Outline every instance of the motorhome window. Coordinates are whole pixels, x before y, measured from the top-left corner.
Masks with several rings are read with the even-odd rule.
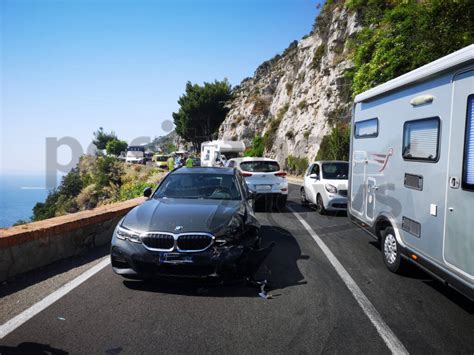
[[[404,160],[414,160],[431,162],[435,162],[438,160],[439,148],[439,137],[440,119],[437,117],[424,119],[409,121],[404,124],[404,129],[403,148],[402,152]]]
[[[355,138],[370,138],[377,137],[378,135],[378,118],[373,118],[375,119],[372,119],[361,121],[355,123]]]
[[[466,130],[465,137],[464,160],[463,169],[463,173],[462,188],[470,190],[474,190],[474,94],[468,97],[467,108]]]

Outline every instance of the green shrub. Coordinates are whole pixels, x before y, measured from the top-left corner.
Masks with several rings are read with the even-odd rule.
[[[322,141],[318,152],[316,156],[316,160],[342,160],[349,161],[350,139],[350,131],[351,133],[350,125],[342,123],[333,128],[330,134],[324,136]]]
[[[311,66],[314,70],[318,70],[320,66],[321,62],[326,50],[326,48],[325,44],[321,44],[315,51],[312,61]]]
[[[151,183],[143,181],[137,181],[133,182],[128,182],[124,184],[120,187],[119,194],[119,199],[122,201],[132,199],[134,198],[143,196],[143,192],[146,187],[151,187],[151,188],[155,187],[155,185]]]
[[[287,82],[285,86],[286,88],[287,94],[290,95],[291,95],[293,88],[293,83]]]
[[[295,137],[294,131],[291,129],[287,131],[285,135],[288,139],[293,140]]]
[[[311,134],[311,131],[310,130],[306,130],[304,133],[304,137],[307,141],[308,140]]]
[[[293,157],[295,156],[290,155],[286,158],[285,163],[286,169],[290,174],[297,175],[303,175],[306,170],[308,166],[308,162],[307,158]]]
[[[464,0],[395,1],[351,0],[346,4],[351,10],[356,11],[362,15],[363,23],[366,27],[358,33],[350,45],[353,50],[354,73],[352,87],[354,94],[357,94],[412,70],[473,43],[474,39],[474,26],[472,26],[472,2]]]
[[[254,99],[254,104],[251,113],[254,115],[267,115],[269,112],[270,101],[263,98],[257,95]]]
[[[108,141],[106,145],[106,150],[107,154],[112,155],[118,156],[127,149],[128,145],[127,142],[117,139],[113,139],[109,141]]]
[[[300,110],[304,110],[307,106],[307,102],[304,98],[303,100],[299,102],[297,106]]]
[[[253,157],[262,157],[264,154],[265,146],[265,142],[263,137],[259,136],[255,136],[252,142],[252,146],[251,148],[246,150],[244,154],[244,156]]]

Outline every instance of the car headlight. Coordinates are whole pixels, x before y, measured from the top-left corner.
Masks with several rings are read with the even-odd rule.
[[[216,243],[221,244],[225,244],[241,235],[241,223],[239,219],[238,218],[234,216],[229,222],[223,234],[216,238]]]
[[[139,234],[128,229],[126,229],[122,227],[118,227],[116,233],[117,238],[123,240],[127,240],[131,242],[137,243],[141,243],[140,235]]]
[[[334,186],[330,184],[325,184],[325,188],[327,192],[332,193],[337,193],[337,188]]]

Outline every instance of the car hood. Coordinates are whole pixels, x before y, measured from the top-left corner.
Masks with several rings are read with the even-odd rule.
[[[213,234],[218,234],[227,227],[232,217],[244,214],[244,205],[242,201],[189,199],[150,199],[130,211],[124,218],[122,222],[123,227],[139,232],[156,231],[176,233],[195,232],[205,232]],[[179,231],[175,228],[179,226],[183,227]]]
[[[348,180],[329,179],[325,180],[323,180],[325,184],[330,184],[334,186],[339,190],[347,190],[348,186]]]

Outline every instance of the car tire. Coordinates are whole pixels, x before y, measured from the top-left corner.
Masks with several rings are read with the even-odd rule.
[[[322,198],[320,194],[319,195],[318,193],[317,198],[316,208],[320,215],[325,215],[327,212],[324,206],[324,203]]]
[[[307,205],[309,202],[306,197],[306,195],[304,187],[301,187],[300,192],[301,202],[303,205]]]
[[[405,269],[405,263],[401,256],[400,251],[400,246],[396,238],[394,229],[391,227],[387,227],[382,233],[381,248],[383,260],[386,266],[391,272],[396,273],[402,273]]]

